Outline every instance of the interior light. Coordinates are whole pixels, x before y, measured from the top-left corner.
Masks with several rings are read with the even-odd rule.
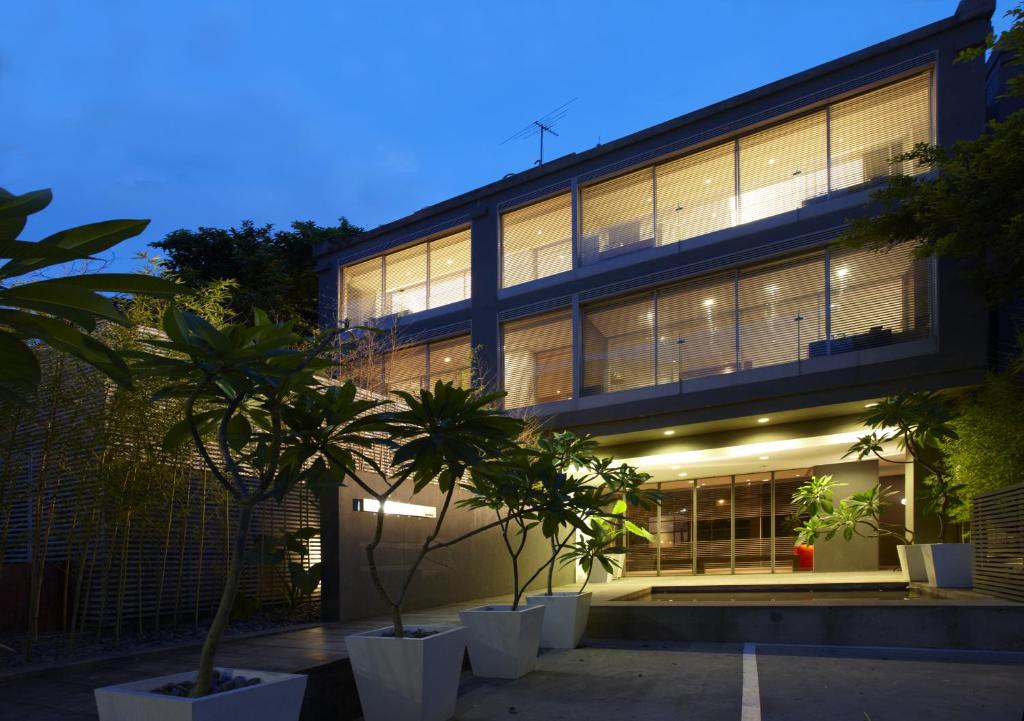
[[[705,184],[709,184],[712,182],[711,178],[706,178],[704,181]]]
[[[671,436],[675,434],[675,430],[665,430],[664,432],[663,430],[663,435],[667,436]]]
[[[757,419],[757,423],[762,424],[768,423],[771,419],[768,417],[762,417]]]
[[[772,158],[768,160],[768,164],[770,165],[774,165],[776,163],[776,159]]]
[[[725,505],[725,499],[719,498],[716,502],[717,505]]]
[[[384,503],[384,513],[390,515],[409,516],[413,517],[436,518],[436,507],[397,502],[389,500]],[[378,499],[366,498],[364,499],[353,499],[353,511],[377,513],[381,507]]]
[[[774,293],[778,292],[779,288],[779,286],[775,284],[773,284],[766,287],[766,291],[770,293]]]
[[[538,235],[542,235],[543,231],[541,230],[537,230],[536,234]]]
[[[713,306],[716,302],[714,298],[706,298],[708,299],[704,299],[703,304],[704,306],[709,307]]]
[[[446,363],[450,363],[451,361],[451,357],[444,357],[443,361]]]
[[[680,477],[685,477],[689,474],[686,472],[682,472],[677,475]]]
[[[766,455],[759,456],[759,459],[762,460],[768,460],[769,458],[769,456],[767,455]]]
[[[905,506],[907,502],[907,499],[905,498],[901,498],[900,503]]]
[[[453,260],[452,259],[448,259],[445,261],[447,265],[451,265],[453,262]]]
[[[680,466],[678,465],[674,465],[670,468],[673,470],[679,470],[680,468]]]
[[[842,278],[846,276],[849,272],[849,268],[843,267],[838,269],[837,269],[836,273],[837,277]]]

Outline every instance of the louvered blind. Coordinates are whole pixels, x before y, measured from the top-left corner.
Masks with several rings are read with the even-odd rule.
[[[700,479],[697,486],[697,573],[729,572],[731,568],[731,476]]]
[[[583,395],[589,395],[638,388],[653,385],[655,381],[654,324],[654,297],[649,293],[642,296],[618,300],[612,303],[585,308],[583,316]]]
[[[735,225],[737,221],[735,174],[735,144],[731,142],[656,166],[656,212],[658,228],[658,245],[674,243]]]
[[[770,471],[755,474],[735,476],[734,503],[734,526],[735,532],[734,555],[734,566],[737,573],[746,572],[766,572],[771,570],[771,498],[772,488]]]
[[[664,290],[657,292],[658,384],[675,383],[689,379],[736,371],[735,284],[733,275],[729,274]]]
[[[831,184],[833,190],[854,186],[871,181],[877,178],[900,173],[911,175],[922,172],[927,169],[914,162],[892,163],[893,158],[912,149],[915,144],[931,142],[933,138],[931,116],[931,73],[925,73],[835,104],[831,108]]]
[[[389,390],[399,390],[415,394],[419,389],[424,388],[427,380],[427,345],[420,345],[395,349],[386,357],[384,365],[385,381],[385,387]]]
[[[467,229],[431,242],[429,246],[430,271],[429,276],[429,308],[435,308],[470,298],[470,231]]]
[[[661,514],[660,543],[660,569],[663,574],[687,574],[693,572],[693,483],[688,481],[673,481],[661,483],[663,495]]]
[[[397,348],[386,354],[383,366],[384,386],[390,390],[400,390],[415,394],[422,388],[432,388],[437,381],[450,382],[457,386],[466,387],[471,386],[471,348],[469,335],[449,339]]]
[[[626,518],[640,527],[648,530],[656,539],[650,540],[630,534],[624,537],[624,543],[627,550],[624,560],[623,575],[635,574],[640,575],[654,575],[657,571],[657,558],[658,552],[657,543],[658,529],[656,508],[645,508],[638,506],[628,505],[626,512]]]
[[[572,266],[572,224],[571,195],[566,193],[501,215],[502,237],[502,286],[507,287],[570,270]]]
[[[651,167],[583,188],[580,197],[581,231],[580,250],[584,264],[593,262],[654,245],[654,198],[653,169]]]
[[[385,315],[414,313],[427,309],[427,284],[428,244],[421,244],[384,256],[384,311]]]
[[[471,351],[470,340],[468,336],[462,336],[457,338],[430,343],[427,347],[429,380],[431,389],[439,380],[446,383],[450,382],[457,387],[469,388],[472,384],[471,373]]]
[[[831,340],[829,352],[833,354],[865,349],[928,336],[931,328],[931,276],[929,259],[915,259],[909,243],[882,253],[864,250],[833,253],[830,265],[831,299]]]
[[[506,408],[520,408],[572,398],[573,382],[572,347],[573,339],[571,310],[566,309],[506,323],[502,325],[504,389],[508,392],[504,402]]]
[[[821,111],[739,138],[740,195],[740,222],[746,223],[798,208],[810,199],[826,195],[828,190],[826,112]]]
[[[792,362],[808,358],[812,349],[818,349],[825,336],[825,273],[823,256],[811,257],[740,272],[739,277],[739,356],[741,368],[746,369]]]
[[[371,319],[382,315],[382,258],[375,258],[346,268],[343,273],[344,287],[344,308],[343,317],[348,319],[352,325],[360,325]]]
[[[799,507],[793,500],[794,495],[802,484],[810,478],[811,472],[807,469],[775,472],[774,488],[775,500],[775,559],[776,571],[793,570],[794,548],[797,541],[796,530],[804,522],[798,513]]]

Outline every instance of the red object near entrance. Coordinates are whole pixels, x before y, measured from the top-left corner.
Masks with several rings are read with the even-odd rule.
[[[814,551],[813,546],[805,545],[798,545],[794,547],[794,570],[803,571],[813,571],[813,559]]]

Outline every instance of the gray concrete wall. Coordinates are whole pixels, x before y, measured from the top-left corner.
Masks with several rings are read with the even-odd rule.
[[[820,539],[815,541],[814,560],[814,572],[855,571],[878,570],[879,545],[877,538],[864,538],[857,536],[847,542],[840,534],[831,540]],[[865,461],[830,464],[818,466],[813,469],[816,476],[832,475],[836,482],[844,485],[836,489],[834,499],[837,504],[840,500],[861,492],[868,490],[879,482],[878,461]]]
[[[353,510],[353,500],[364,498],[366,493],[351,485],[327,494],[322,501],[322,522],[324,539],[324,617],[328,620],[350,620],[388,613],[389,609],[380,599],[370,579],[365,549],[374,532],[375,514]],[[422,564],[413,581],[404,608],[408,611],[512,592],[511,563],[497,528],[482,533],[447,550],[435,552]],[[378,566],[385,584],[392,593],[400,586],[424,539],[433,529],[434,519],[399,516],[387,516],[384,539],[377,552]],[[491,511],[452,507],[438,540],[452,539],[495,520]],[[534,530],[521,559],[521,571],[530,576],[548,556],[548,544],[538,530]],[[408,492],[397,493],[393,500],[440,508],[442,498],[438,488],[432,484],[414,497]],[[574,574],[572,567],[556,569],[555,585],[572,583]],[[543,574],[530,588],[543,587]],[[456,501],[467,496],[466,492],[456,491]],[[325,540],[335,536],[338,540],[336,545]]]

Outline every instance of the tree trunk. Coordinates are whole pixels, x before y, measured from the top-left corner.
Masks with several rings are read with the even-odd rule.
[[[210,627],[202,649],[195,687],[191,693],[191,697],[199,697],[209,694],[212,683],[212,674],[217,646],[228,625],[240,582],[245,549],[253,508],[248,504],[240,504],[240,509],[227,576],[217,611]]]

